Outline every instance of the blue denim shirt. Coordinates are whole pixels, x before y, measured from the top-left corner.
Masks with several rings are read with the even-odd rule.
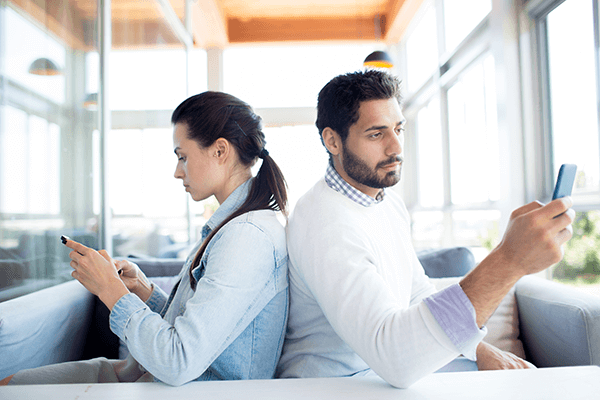
[[[146,304],[133,294],[124,295],[115,305],[110,316],[110,327],[127,345],[131,356],[158,380],[173,385],[179,385],[194,380],[267,379],[273,377],[281,352],[287,322],[288,308],[287,254],[284,228],[272,210],[254,211],[235,218],[219,230],[208,245],[198,266],[192,273],[198,281],[195,292],[190,287],[188,270],[203,239],[243,203],[247,196],[252,178],[235,190],[217,210],[203,228],[202,240],[197,244],[186,261],[179,275],[181,280],[169,297],[156,285]]]

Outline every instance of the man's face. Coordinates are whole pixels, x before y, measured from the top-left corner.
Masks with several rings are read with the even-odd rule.
[[[404,143],[404,129],[405,119],[395,98],[381,100],[373,100],[362,102],[359,108],[359,118],[356,123],[350,126],[348,135],[343,145],[340,161],[343,171],[337,170],[350,184],[366,194],[375,197],[381,188],[390,187],[399,182],[401,176],[402,154]]]

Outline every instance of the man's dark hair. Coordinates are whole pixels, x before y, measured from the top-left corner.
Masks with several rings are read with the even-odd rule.
[[[398,78],[384,71],[375,69],[344,74],[334,78],[321,89],[318,98],[316,125],[320,135],[326,127],[333,129],[345,143],[350,126],[359,119],[358,110],[361,102],[371,100],[381,100],[396,98],[399,104],[402,104],[401,91],[401,83]]]

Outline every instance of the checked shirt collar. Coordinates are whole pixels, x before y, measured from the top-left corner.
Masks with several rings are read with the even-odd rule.
[[[380,190],[376,198],[367,195],[352,186],[343,179],[331,164],[328,164],[327,170],[325,176],[325,181],[330,188],[344,195],[360,205],[367,207],[380,203],[383,199],[385,195],[384,189]]]

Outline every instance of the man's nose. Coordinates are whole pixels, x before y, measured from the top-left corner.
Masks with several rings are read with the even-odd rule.
[[[388,155],[399,155],[402,153],[403,145],[403,141],[401,137],[401,135],[396,135],[395,133],[391,135],[391,138],[388,144],[388,152],[387,150]]]

